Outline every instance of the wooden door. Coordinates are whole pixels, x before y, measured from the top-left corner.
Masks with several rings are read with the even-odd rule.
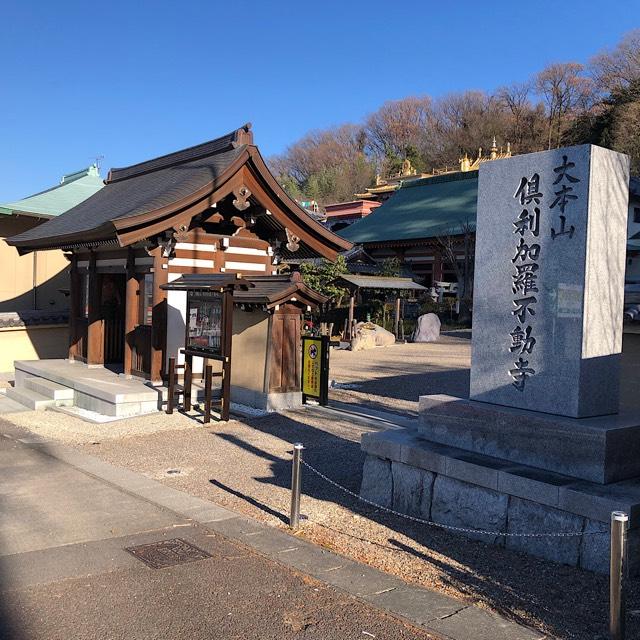
[[[300,347],[301,335],[301,317],[298,308],[293,308],[292,310],[282,309],[274,313],[272,318],[271,335],[271,355],[269,392],[276,392],[280,393],[300,391],[300,367],[301,351]]]
[[[104,274],[102,281],[101,315],[104,323],[104,364],[124,363],[124,327],[125,305],[125,274]]]

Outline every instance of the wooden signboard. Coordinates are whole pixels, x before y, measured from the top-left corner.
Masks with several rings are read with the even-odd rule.
[[[307,398],[317,399],[320,405],[328,405],[329,352],[329,336],[314,337],[302,336],[302,383],[303,403],[306,403]]]

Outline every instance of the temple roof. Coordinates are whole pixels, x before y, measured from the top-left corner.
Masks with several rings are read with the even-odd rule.
[[[475,226],[476,216],[478,175],[478,171],[468,171],[415,180],[402,184],[393,197],[362,219],[337,233],[353,242],[362,243],[425,238],[460,233],[461,224]]]
[[[308,287],[297,273],[272,276],[244,276],[254,286],[247,290],[235,290],[233,296],[234,304],[257,304],[264,305],[269,309],[284,303],[296,303],[300,306],[307,306],[316,307],[327,301],[327,297]]]
[[[330,232],[306,213],[304,209],[286,194],[269,171],[253,141],[249,125],[211,141],[127,167],[110,170],[103,189],[57,218],[6,241],[23,252],[43,248],[61,248],[117,240],[122,247],[146,238],[151,238],[175,225],[177,220],[183,222],[216,206],[217,202],[248,182],[253,195],[268,211],[270,220],[263,225],[274,233],[286,230],[300,239],[301,253],[335,258],[337,252],[350,247],[350,243]]]
[[[9,215],[26,215],[41,218],[51,218],[56,217],[87,199],[103,188],[104,183],[99,174],[98,168],[94,165],[87,168],[62,177],[60,184],[46,190],[16,201],[0,204],[0,214]]]

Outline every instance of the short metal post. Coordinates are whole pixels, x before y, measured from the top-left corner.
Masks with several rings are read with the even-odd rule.
[[[611,515],[610,549],[610,640],[625,640],[625,623],[626,609],[625,596],[627,561],[627,534],[629,515],[620,511],[613,511]]]
[[[301,484],[301,468],[302,452],[304,448],[302,443],[294,443],[292,467],[291,494],[290,520],[289,527],[295,530],[299,527],[300,506]]]

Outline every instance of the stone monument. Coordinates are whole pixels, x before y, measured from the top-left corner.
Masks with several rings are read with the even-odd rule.
[[[480,539],[569,564],[605,572],[607,567],[608,524],[611,510],[620,509],[631,514],[630,544],[640,543],[640,415],[618,413],[629,173],[628,157],[590,144],[492,161],[481,166],[479,177],[470,400],[440,395],[420,396],[420,416],[415,428],[364,434],[361,445],[366,454],[361,493],[403,510],[445,524],[493,531],[493,535],[480,534]],[[596,534],[558,539],[506,537],[495,533],[523,532],[586,531]]]
[[[483,165],[479,175],[473,315],[473,347],[470,397],[475,400],[577,418],[616,413],[618,409],[619,358],[621,354],[629,174],[627,157],[599,147],[583,146],[529,154]]]

